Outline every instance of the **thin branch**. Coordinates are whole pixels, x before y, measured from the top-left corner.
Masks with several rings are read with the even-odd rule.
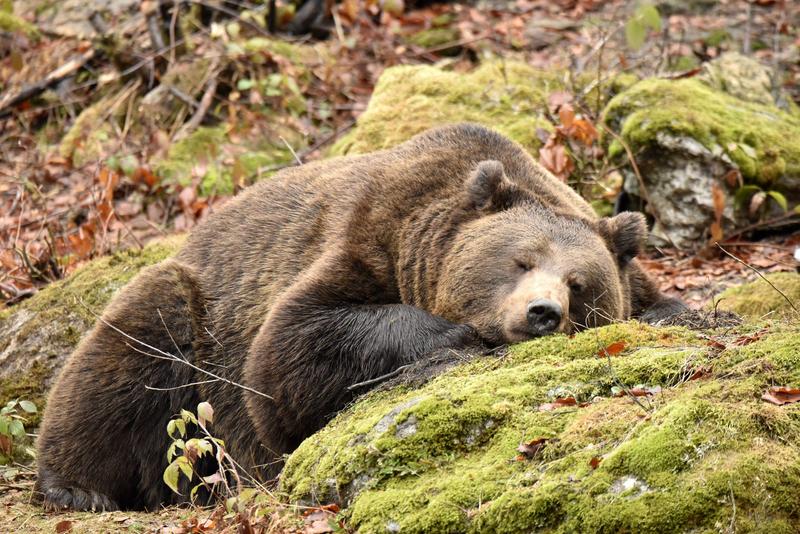
[[[218,382],[220,380],[214,379],[199,381],[180,385],[171,387],[156,387],[147,385],[143,386],[148,390],[165,392],[166,391],[171,391],[194,386]]]
[[[756,268],[750,265],[725,249],[717,242],[714,244],[727,255],[754,272],[777,292],[781,295],[795,312],[800,316],[800,311],[788,297],[785,293],[778,288],[769,280]]]
[[[374,384],[379,383],[399,375],[406,369],[412,366],[414,364],[408,364],[401,366],[390,372],[380,376],[365,381],[359,382],[351,385],[346,388],[350,391],[357,389],[361,387],[369,386]]]
[[[182,363],[199,372],[216,379],[271,400],[274,400],[273,397],[249,387],[231,380],[217,375],[207,370],[201,368],[188,361],[184,360],[172,354],[157,348],[128,334],[109,322],[104,317],[99,316],[84,303],[82,299],[78,301],[91,313],[97,317],[104,324],[127,339],[157,353],[153,354],[137,349],[131,345],[127,345],[141,353],[155,358],[171,360],[175,362]]]

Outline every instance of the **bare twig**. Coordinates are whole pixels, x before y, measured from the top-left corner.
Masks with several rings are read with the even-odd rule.
[[[54,84],[75,73],[95,56],[95,50],[91,48],[81,54],[71,59],[51,72],[41,80],[22,88],[17,91],[8,93],[0,99],[0,114],[8,108],[26,100],[38,94]]]
[[[781,295],[795,312],[800,316],[800,311],[788,297],[785,293],[778,288],[760,272],[761,271],[747,263],[725,249],[717,242],[714,244],[727,255],[754,272],[763,280],[767,283],[777,292]]]
[[[209,71],[210,77],[206,84],[206,88],[197,108],[195,112],[189,120],[181,128],[176,134],[174,140],[179,140],[184,138],[197,128],[203,120],[211,105],[218,85],[218,79],[216,70],[219,62],[215,59]]]
[[[295,166],[304,159],[310,154],[323,146],[336,139],[355,125],[356,121],[352,120],[341,128],[337,129],[321,139],[309,147],[301,151],[295,156],[296,160],[286,163],[277,164],[258,168],[256,172],[250,175],[248,179],[258,179],[263,173],[276,171]]]
[[[197,371],[210,377],[254,394],[273,400],[271,396],[244,385],[223,377],[197,366],[192,363],[173,354],[157,348],[128,334],[97,314],[84,303],[82,299],[79,299],[80,304],[90,313],[99,319],[104,324],[125,338],[157,354],[153,354],[145,351],[126,343],[131,349],[142,354],[159,359],[162,359],[184,364]]]
[[[353,384],[347,387],[348,390],[351,391],[362,387],[369,386],[379,383],[399,375],[406,369],[412,366],[414,364],[408,364],[399,367],[392,371],[383,375],[364,381]]]

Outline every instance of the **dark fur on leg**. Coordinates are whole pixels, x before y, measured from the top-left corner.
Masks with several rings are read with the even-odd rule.
[[[179,354],[191,361],[195,356],[193,348],[194,324],[203,309],[199,288],[190,270],[176,261],[167,261],[142,273],[108,309],[91,334],[83,341],[61,374],[49,397],[47,413],[38,438],[39,476],[36,487],[48,509],[65,510],[156,509],[162,503],[174,502],[176,498],[160,479],[166,464],[165,454],[169,441],[166,431],[167,421],[182,408],[190,408],[199,401],[195,388],[172,389],[196,380],[194,371],[184,364],[158,357],[160,353]],[[146,386],[167,390],[154,391]]]

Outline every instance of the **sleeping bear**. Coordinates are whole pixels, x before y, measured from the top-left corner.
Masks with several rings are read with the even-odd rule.
[[[361,156],[332,159],[290,168],[247,189],[194,230],[178,255],[141,272],[110,304],[94,328],[72,354],[51,391],[38,440],[38,489],[47,508],[84,510],[153,509],[182,499],[162,482],[168,444],[167,422],[181,410],[207,400],[215,407],[214,435],[225,440],[227,451],[246,471],[263,480],[276,476],[282,459],[354,398],[349,386],[381,376],[441,349],[501,345],[555,333],[566,333],[633,317],[654,320],[682,311],[684,305],[661,294],[635,260],[647,235],[644,217],[636,212],[599,220],[585,200],[542,168],[518,144],[482,126],[461,124],[428,131],[395,148]]]

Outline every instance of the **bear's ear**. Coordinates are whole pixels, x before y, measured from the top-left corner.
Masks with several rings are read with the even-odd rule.
[[[598,231],[605,240],[610,250],[616,257],[620,266],[625,266],[642,251],[647,235],[647,228],[645,216],[637,212],[624,212],[614,217],[601,219],[599,223]]]
[[[495,160],[486,160],[477,164],[476,168],[465,183],[468,207],[484,211],[500,211],[509,207],[513,202],[514,197],[518,194],[518,189],[505,175],[502,163]]]

